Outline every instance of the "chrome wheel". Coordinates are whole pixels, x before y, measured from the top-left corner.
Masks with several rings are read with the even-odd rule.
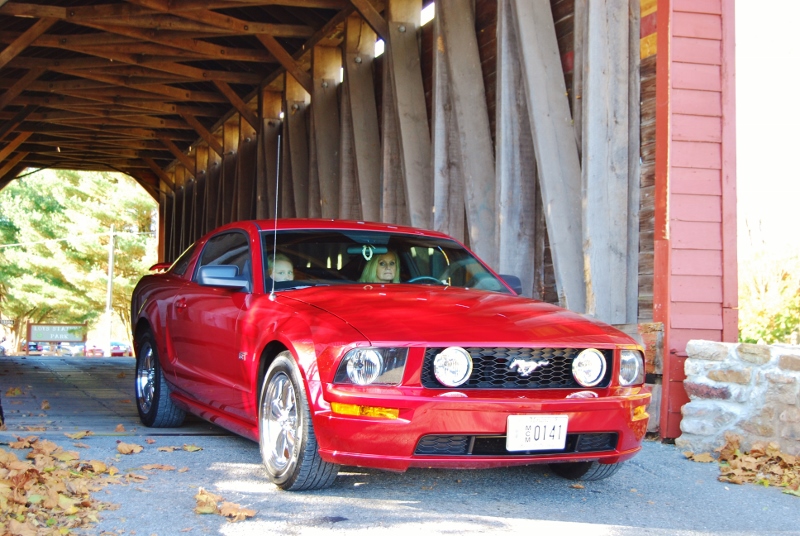
[[[141,358],[138,361],[136,383],[136,396],[140,409],[145,413],[149,413],[153,403],[155,384],[156,371],[154,361],[154,356],[152,346],[146,345],[142,350]]]
[[[295,391],[290,378],[283,372],[279,372],[272,377],[267,387],[267,391],[262,402],[262,427],[261,450],[262,458],[272,471],[276,473],[283,473],[292,465],[296,463],[297,447],[301,432],[297,411],[297,401]]]
[[[320,489],[330,486],[335,481],[338,470],[338,465],[324,461],[320,456],[303,378],[290,352],[284,351],[275,357],[266,373],[260,393],[258,422],[260,451],[267,475],[273,483],[282,489],[295,491],[300,490]]]

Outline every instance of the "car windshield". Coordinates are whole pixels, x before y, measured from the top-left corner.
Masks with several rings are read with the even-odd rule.
[[[469,252],[453,240],[389,232],[331,230],[303,230],[295,231],[262,232],[264,266],[268,267],[266,277],[267,289],[272,288],[274,276],[275,290],[321,285],[351,283],[392,283],[454,286],[508,293],[508,289]]]

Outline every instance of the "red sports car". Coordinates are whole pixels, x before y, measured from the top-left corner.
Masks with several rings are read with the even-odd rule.
[[[550,463],[554,472],[567,478],[590,480],[608,477],[640,450],[648,419],[642,348],[617,329],[552,305],[518,296],[519,278],[497,275],[459,242],[440,233],[383,224],[325,220],[240,221],[215,230],[191,245],[167,271],[143,277],[132,295],[132,307],[136,360],[136,399],[142,423],[152,427],[179,427],[187,411],[258,442],[267,474],[276,485],[287,490],[319,489],[333,484],[340,464],[403,471],[410,467],[475,468]]]

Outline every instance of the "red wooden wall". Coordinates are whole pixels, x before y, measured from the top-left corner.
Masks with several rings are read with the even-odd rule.
[[[673,438],[679,435],[680,407],[688,400],[682,387],[686,343],[692,339],[737,341],[737,273],[736,262],[734,56],[733,46],[734,0],[658,0],[658,48],[657,71],[654,303],[654,320],[664,322],[666,347],[664,387],[666,404],[662,406],[662,435]]]

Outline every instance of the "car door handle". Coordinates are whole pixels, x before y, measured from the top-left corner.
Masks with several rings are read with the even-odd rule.
[[[176,299],[175,305],[178,310],[182,310],[187,308],[187,304],[185,299],[181,298],[177,300]]]

